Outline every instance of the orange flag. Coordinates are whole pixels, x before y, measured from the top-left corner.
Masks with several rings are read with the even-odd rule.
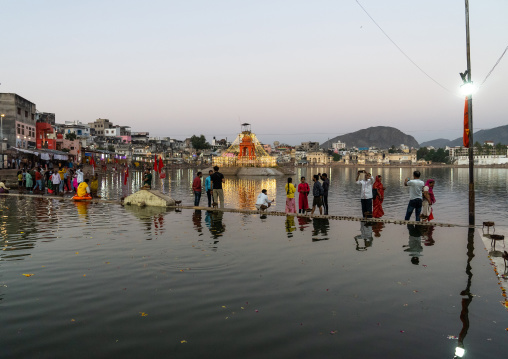
[[[463,142],[463,146],[467,148],[469,148],[469,124],[468,103],[468,99],[467,96],[465,100],[464,115],[464,125]]]

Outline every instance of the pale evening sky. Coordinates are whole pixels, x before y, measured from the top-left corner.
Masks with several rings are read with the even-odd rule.
[[[99,118],[109,118],[114,124],[131,126],[133,131],[149,131],[151,136],[167,136],[183,139],[194,134],[233,140],[243,122],[249,122],[261,141],[269,144],[276,140],[292,144],[310,140],[322,142],[332,137],[372,126],[393,126],[414,137],[420,142],[443,137],[453,139],[461,136],[464,99],[459,93],[461,80],[458,74],[466,69],[465,17],[463,0],[358,0],[398,46],[421,68],[449,92],[428,78],[399,51],[372,21],[355,0],[262,0],[250,1],[234,0],[128,1],[0,0],[0,92],[16,93],[37,104],[38,111],[56,113],[57,122],[77,120],[87,123]],[[508,45],[508,0],[470,0],[472,80],[477,84],[481,83]],[[508,58],[506,54],[474,99],[474,131],[507,125]]]

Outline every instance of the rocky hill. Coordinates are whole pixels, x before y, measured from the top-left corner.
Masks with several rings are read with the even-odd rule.
[[[506,126],[502,126],[486,130],[482,130],[478,131],[473,134],[473,141],[478,142],[482,144],[486,141],[494,141],[495,144],[500,143],[508,145],[508,125],[504,125]],[[461,146],[463,143],[463,139],[464,138],[460,137],[454,140],[441,139],[423,142],[419,145],[422,147],[432,146],[436,148],[444,148],[447,146],[453,147],[456,146]]]
[[[351,133],[335,137],[321,144],[321,148],[331,148],[331,144],[340,141],[345,143],[348,148],[355,147],[375,147],[383,149],[389,148],[393,145],[397,147],[403,144],[407,146],[416,148],[420,147],[418,143],[413,136],[407,135],[394,127],[378,126],[364,129]]]

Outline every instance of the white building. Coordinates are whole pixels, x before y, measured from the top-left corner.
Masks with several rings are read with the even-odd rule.
[[[347,148],[346,147],[346,143],[339,141],[335,143],[332,143],[332,149],[336,149],[338,150]]]
[[[74,133],[79,137],[90,137],[90,126],[79,121],[65,121],[65,123],[63,127],[63,131],[65,134],[70,133]]]

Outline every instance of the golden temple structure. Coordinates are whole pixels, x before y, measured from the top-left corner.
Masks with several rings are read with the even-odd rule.
[[[262,146],[255,134],[251,132],[250,124],[246,123],[241,125],[241,132],[236,138],[230,147],[220,156],[213,158],[213,165],[216,165],[220,167],[276,167],[276,158],[269,155]]]

